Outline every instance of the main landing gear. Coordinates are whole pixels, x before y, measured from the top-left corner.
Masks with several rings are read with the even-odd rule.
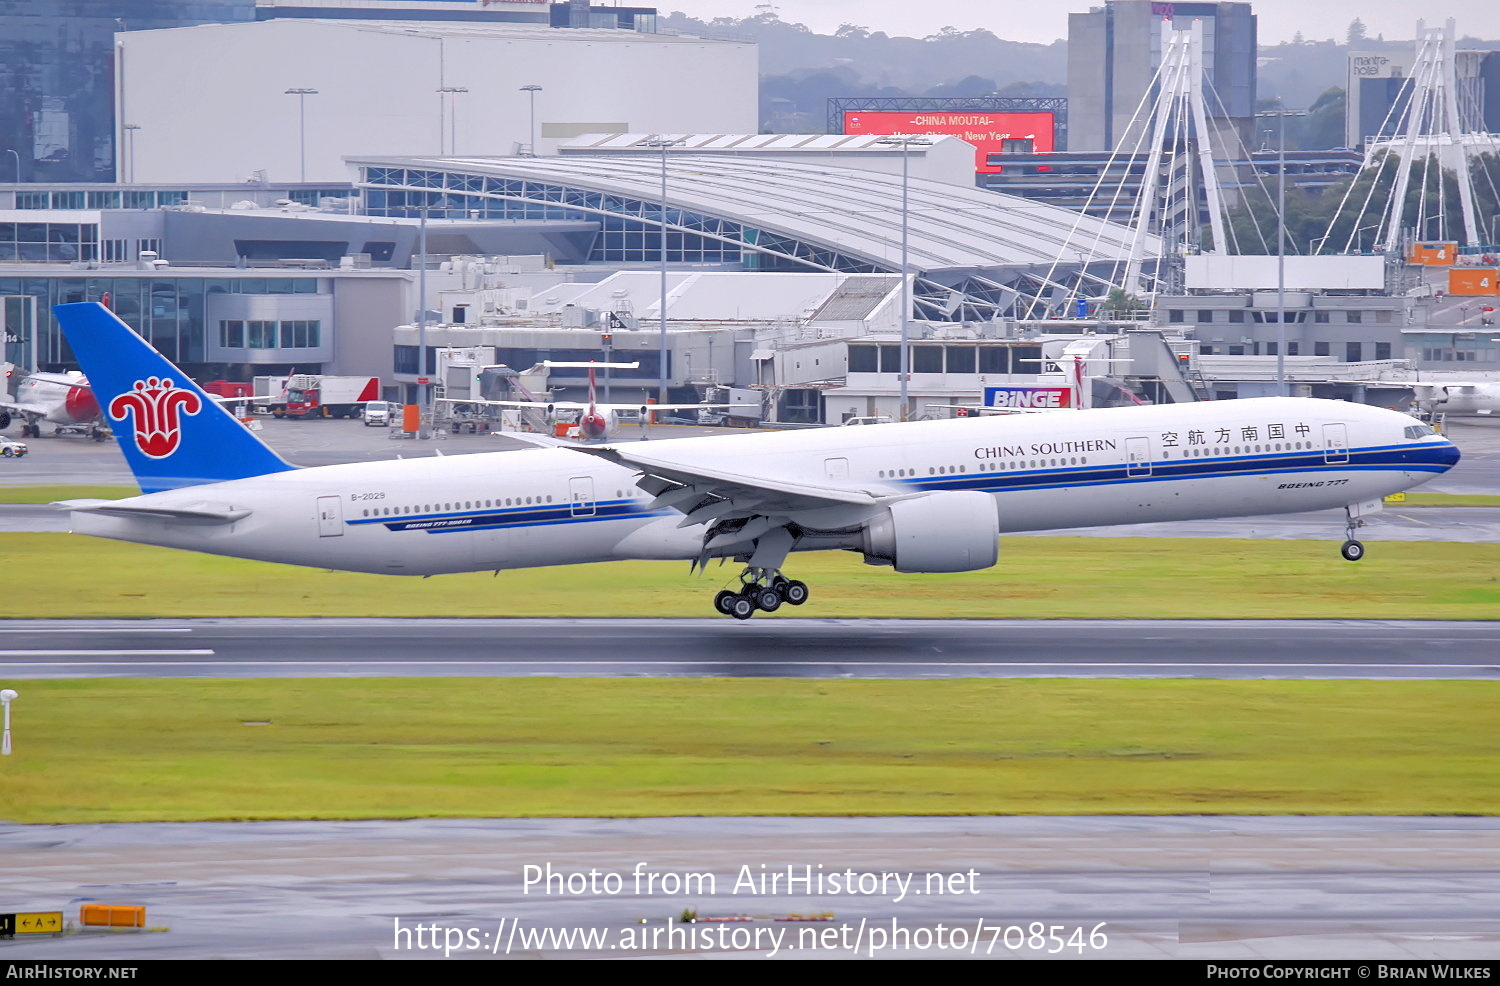
[[[740,620],[748,620],[759,610],[774,612],[783,604],[799,606],[806,602],[809,596],[808,585],[798,580],[789,580],[777,571],[748,567],[741,575],[741,588],[737,591],[724,589],[715,595],[714,603],[716,610]]]
[[[1339,551],[1345,560],[1352,562],[1361,561],[1367,551],[1362,543],[1353,537],[1358,528],[1364,526],[1365,522],[1350,506],[1346,506],[1346,539]]]

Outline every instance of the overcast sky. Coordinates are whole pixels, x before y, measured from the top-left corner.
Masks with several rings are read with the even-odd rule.
[[[1101,0],[809,0],[775,0],[776,14],[784,21],[803,23],[817,33],[832,33],[840,24],[851,23],[889,34],[923,37],[949,25],[962,31],[983,28],[1007,40],[1044,43],[1067,37],[1067,13],[1102,5]],[[1299,30],[1307,39],[1344,39],[1348,25],[1358,16],[1365,24],[1370,38],[1383,34],[1387,40],[1413,38],[1416,19],[1424,16],[1432,27],[1451,17],[1457,21],[1458,35],[1500,40],[1500,3],[1489,0],[1253,0],[1262,44],[1290,41]],[[718,16],[751,17],[765,8],[755,0],[666,0],[657,4],[662,11],[680,10],[704,21]]]

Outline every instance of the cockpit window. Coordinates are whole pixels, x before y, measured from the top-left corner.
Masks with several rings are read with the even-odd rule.
[[[1430,436],[1437,434],[1434,429],[1426,425],[1417,424],[1405,427],[1404,434],[1407,439],[1417,439]]]

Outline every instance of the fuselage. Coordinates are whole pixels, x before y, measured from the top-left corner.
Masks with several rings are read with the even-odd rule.
[[[1463,415],[1500,415],[1500,383],[1493,383],[1461,388],[1443,388],[1444,396],[1437,404],[1438,409],[1448,414]]]
[[[23,379],[17,387],[16,403],[47,409],[40,419],[57,424],[79,424],[100,419],[100,409],[85,377],[80,373],[34,373]]]
[[[1308,399],[1270,398],[1078,411],[652,442],[655,456],[703,469],[889,495],[978,490],[992,494],[1002,533],[1306,511],[1367,502],[1420,484],[1449,469],[1459,459],[1455,446],[1403,414],[1356,404]],[[250,512],[231,523],[207,524],[74,513],[75,532],[228,555],[360,572],[419,575],[629,559],[690,559],[703,549],[703,528],[678,526],[683,516],[636,487],[637,471],[579,451],[552,448],[315,467],[152,494],[128,502],[169,508],[205,504]],[[831,546],[827,539],[807,538],[796,550]]]

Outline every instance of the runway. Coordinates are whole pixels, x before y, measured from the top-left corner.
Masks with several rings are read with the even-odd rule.
[[[34,826],[0,825],[8,901],[18,909],[62,909],[75,919],[80,901],[145,904],[148,925],[170,931],[18,940],[0,944],[0,959],[301,958],[439,958],[455,942],[451,958],[692,956],[869,957],[1308,959],[1493,959],[1500,943],[1500,820],[1479,818],[985,817],[979,818],[736,818],[444,820]],[[526,884],[527,865],[560,873],[618,874],[619,891],[568,890],[564,882]],[[759,877],[792,874],[890,874],[911,882],[861,880],[852,894],[823,883],[767,885]],[[418,948],[417,925],[460,930],[456,939],[439,932],[439,948]],[[637,866],[649,874],[701,874],[697,883],[636,882]],[[601,937],[563,942],[559,935],[588,929]],[[687,908],[698,912],[698,925],[672,921]]]
[[[77,677],[565,676],[570,677],[710,676],[820,678],[1113,677],[1429,679],[1500,680],[1500,621],[1097,621],[773,620],[551,620],[213,619],[177,621],[7,621],[0,624],[0,680]]]

